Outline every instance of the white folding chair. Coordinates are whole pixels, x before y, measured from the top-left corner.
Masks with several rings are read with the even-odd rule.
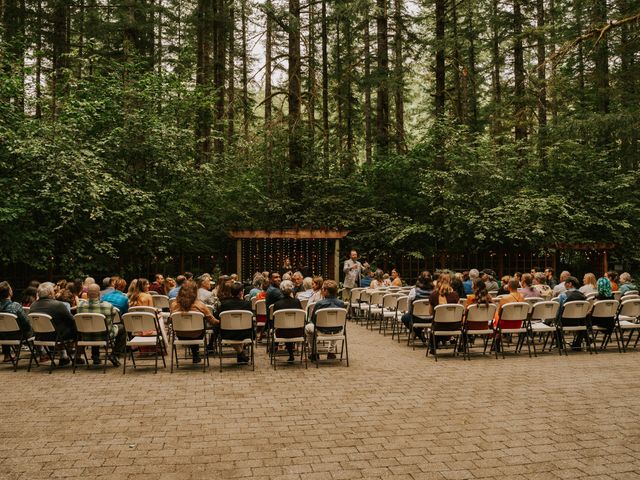
[[[593,336],[594,348],[598,333],[603,332],[603,337],[600,348],[601,349],[605,349],[609,342],[612,334],[615,330],[615,318],[620,304],[621,303],[615,300],[602,300],[598,301],[595,301],[589,314],[589,325]]]
[[[407,344],[408,346],[412,339],[412,346],[415,351],[415,337],[416,339],[415,329],[418,328],[426,329],[430,327],[432,322],[432,318],[430,311],[430,303],[428,299],[421,299],[419,300],[415,300],[409,307],[411,314],[411,320]]]
[[[384,295],[382,299],[382,320],[380,323],[379,334],[381,331],[385,337],[386,333],[390,320],[392,323],[396,316],[396,311],[398,302],[399,294],[395,293],[389,293]]]
[[[369,328],[370,325],[373,330],[374,323],[377,321],[382,322],[383,308],[383,299],[386,294],[386,291],[376,291],[370,294],[369,301],[369,307],[366,313],[366,328]]]
[[[188,312],[174,312],[168,317],[172,327],[171,342],[171,365],[170,372],[173,373],[173,368],[174,356],[176,363],[176,368],[179,368],[178,347],[183,346],[187,347],[202,346],[204,351],[203,374],[209,364],[209,359],[207,347],[206,328],[207,328],[204,315],[200,312],[194,311]]]
[[[348,318],[351,320],[355,312],[356,319],[357,318],[360,306],[361,293],[365,291],[365,288],[353,288],[350,292],[350,296],[348,306],[349,306],[348,311]]]
[[[9,313],[0,313],[0,336],[6,337],[6,339],[0,339],[0,346],[5,346],[9,347],[9,357],[15,373],[17,371],[18,363],[20,359],[21,351],[23,346],[27,346],[31,354],[33,354],[31,342],[33,341],[34,337],[28,337],[22,332],[18,323],[17,315]]]
[[[311,351],[314,356],[317,368],[319,365],[320,361],[317,355],[318,348],[318,344],[322,342],[341,342],[339,362],[343,361],[343,355],[346,355],[346,365],[349,366],[349,361],[347,339],[346,326],[347,310],[339,308],[326,308],[317,311],[311,348]]]
[[[462,326],[464,349],[467,359],[470,359],[470,350],[471,336],[475,336],[484,337],[483,353],[485,355],[490,338],[495,338],[492,324],[497,307],[493,302],[489,304],[471,304],[467,310],[465,319]]]
[[[397,333],[398,338],[398,342],[400,342],[400,336],[401,332],[405,330],[404,325],[402,321],[402,317],[408,310],[408,296],[404,295],[398,297],[396,306],[395,315],[393,319],[392,332],[392,341]]]
[[[157,294],[152,297],[153,303],[155,308],[161,311],[164,316],[169,317],[170,304],[169,299],[166,295]]]
[[[123,315],[123,321],[126,337],[126,346],[129,351],[134,368],[137,368],[134,355],[133,349],[141,347],[149,347],[154,349],[155,357],[155,373],[157,373],[158,365],[158,356],[160,355],[162,359],[163,365],[166,369],[164,343],[158,320],[155,313],[144,311],[131,311]],[[127,373],[126,372],[127,355],[125,351],[123,366],[123,374]],[[147,336],[139,335],[143,332],[155,332]]]
[[[559,346],[567,356],[567,351],[564,337],[566,333],[571,333],[575,336],[581,332],[586,332],[587,345],[589,352],[593,352],[591,346],[593,339],[587,322],[587,318],[591,307],[590,301],[582,300],[566,302],[560,318],[557,325],[559,333],[558,338]]]
[[[437,363],[437,337],[442,336],[449,337],[454,336],[456,340],[454,346],[453,355],[456,356],[458,344],[462,335],[462,322],[464,311],[464,306],[457,304],[445,304],[437,305],[434,309],[434,313],[431,324],[428,328],[428,333],[429,343],[426,354],[428,356],[431,349],[435,360]]]
[[[616,330],[619,335],[622,351],[626,352],[629,344],[633,336],[634,332],[640,332],[640,325],[639,321],[640,317],[640,299],[624,299],[621,303],[616,316]],[[629,336],[625,345],[624,332],[629,331]],[[638,333],[634,349],[640,338],[640,333]]]
[[[554,342],[557,338],[557,327],[554,325],[559,307],[559,303],[552,301],[543,301],[535,304],[531,310],[529,317],[530,327],[535,340],[535,335],[546,336],[541,350],[543,353],[550,337],[552,339],[549,345],[550,352]],[[562,351],[560,347],[559,351],[560,355]]]
[[[50,366],[49,373],[52,373],[55,363],[55,357],[56,351],[61,351],[66,348],[67,344],[71,344],[71,341],[66,342],[61,339],[53,324],[51,316],[43,313],[29,313],[28,317],[30,321],[34,335],[34,339],[31,343],[33,348],[31,352],[31,356],[28,368],[30,372],[32,363],[35,359],[36,366],[40,366],[36,357],[36,353],[37,347],[43,347],[50,360]]]
[[[255,333],[253,329],[253,321],[251,312],[244,310],[231,310],[220,313],[220,330],[218,335],[220,370],[221,372],[223,365],[224,347],[249,346],[252,370],[255,370],[254,344],[255,338]],[[246,332],[241,338],[233,338],[239,336],[237,332]]]
[[[499,345],[503,358],[505,358],[505,353],[504,336],[518,334],[518,340],[516,344],[515,353],[519,352],[522,346],[523,340],[526,339],[529,355],[531,358],[531,346],[533,345],[534,356],[536,354],[535,347],[531,338],[529,329],[527,324],[529,312],[531,307],[527,302],[512,302],[504,305],[501,309],[496,327],[496,331],[495,352],[497,358]]]
[[[78,351],[78,347],[91,348],[96,347],[105,349],[105,355],[103,365],[103,373],[106,373],[106,365],[109,358],[109,350],[114,348],[110,337],[105,315],[97,313],[77,313],[74,317],[77,332],[77,336],[74,344],[76,353],[72,358],[73,374],[76,371]],[[88,369],[89,363],[85,349],[84,354],[85,361]]]
[[[273,331],[271,343],[271,361],[275,371],[276,367],[278,354],[277,347],[278,343],[293,343],[301,346],[301,355],[300,360],[305,362],[305,368],[308,368],[305,352],[305,347],[306,343],[304,333],[306,314],[305,310],[295,309],[285,309],[275,311],[273,315]],[[288,337],[282,335],[292,330],[300,330],[302,336]]]

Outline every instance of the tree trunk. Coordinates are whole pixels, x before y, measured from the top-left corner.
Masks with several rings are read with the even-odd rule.
[[[314,152],[315,134],[315,109],[316,87],[316,50],[315,46],[316,42],[315,33],[315,3],[310,3],[308,15],[308,39],[307,43],[308,49],[308,64],[307,87],[307,110],[308,122],[309,144],[311,152]]]
[[[491,19],[491,27],[492,31],[491,42],[492,68],[492,95],[493,105],[492,132],[494,135],[498,134],[502,131],[501,112],[501,89],[500,68],[501,64],[500,53],[500,24],[498,16],[498,0],[492,0]]]
[[[520,0],[513,0],[514,20],[513,19],[514,48],[514,81],[515,85],[514,90],[514,117],[515,125],[514,129],[516,142],[525,140],[527,137],[525,91],[524,51],[522,33],[523,18],[522,17]]]
[[[327,0],[322,0],[321,7],[321,28],[322,60],[322,119],[323,141],[323,154],[325,166],[327,165],[329,154],[329,115],[328,98],[329,94],[328,81],[328,43],[327,20],[327,11],[326,4]]]
[[[230,0],[228,11],[228,68],[228,85],[227,132],[227,142],[229,146],[233,146],[235,134],[235,35],[236,31],[235,26],[235,15],[234,0]]]
[[[5,57],[3,59],[5,74],[11,78],[18,78],[20,86],[17,91],[13,91],[6,95],[3,94],[0,100],[5,102],[11,104],[16,111],[24,112],[24,93],[25,75],[24,70],[25,36],[24,26],[25,20],[25,9],[24,0],[5,0],[2,12],[2,28]]]
[[[475,39],[476,35],[474,26],[475,8],[474,9],[475,0],[468,0],[467,21],[468,60],[468,69],[466,81],[468,86],[465,91],[468,92],[467,100],[468,108],[467,123],[473,133],[479,131],[478,105],[477,92],[477,73],[476,60]]]
[[[208,99],[211,94],[211,62],[212,48],[211,35],[209,27],[212,14],[212,0],[198,0],[196,16],[197,20],[196,27],[197,40],[196,51],[196,88],[199,93],[197,110],[196,129],[195,133],[198,156],[198,163],[204,163],[209,161],[211,153],[211,136],[212,114]]]
[[[369,8],[366,4],[364,15],[365,15],[364,22],[364,91],[365,101],[364,105],[365,125],[365,160],[368,165],[372,160],[372,114],[371,91],[371,47]]]
[[[300,0],[289,0],[289,17],[288,48],[288,119],[289,141],[289,166],[293,171],[301,169],[303,164],[302,157],[302,144],[300,122],[301,88],[301,60],[300,37]]]
[[[243,121],[243,134],[246,143],[249,139],[249,124],[250,118],[248,88],[248,63],[247,36],[247,0],[241,0],[241,17],[242,39],[242,99]]]
[[[606,35],[598,39],[597,43],[594,47],[594,58],[595,68],[594,72],[597,102],[596,105],[597,112],[605,114],[609,113],[610,101],[609,78],[608,51],[608,41]],[[593,20],[596,25],[604,25],[607,20],[607,0],[595,0],[593,7]]]
[[[227,42],[226,41],[226,23],[228,19],[228,13],[225,4],[225,0],[213,0],[213,85],[215,97],[214,146],[214,150],[217,155],[223,155],[225,144],[224,139],[225,101],[225,63]]]
[[[266,17],[265,44],[265,93],[264,108],[265,130],[267,134],[268,143],[271,144],[270,139],[272,112],[272,21],[268,13]],[[272,6],[271,0],[266,0],[266,9],[269,13],[273,7]]]
[[[388,21],[387,0],[376,0],[377,48],[377,83],[376,130],[376,138],[377,154],[378,158],[386,156],[388,152],[389,136],[389,88],[388,57]]]
[[[546,157],[545,153],[546,147],[547,109],[546,72],[545,64],[546,60],[545,27],[545,17],[544,0],[536,0],[537,26],[538,31],[537,38],[537,56],[538,104],[538,153],[543,165],[541,166],[546,167]]]
[[[458,0],[451,0],[451,24],[453,45],[452,58],[453,87],[454,93],[454,112],[456,120],[460,123],[464,122],[464,117],[462,99],[461,68],[462,63],[458,35],[458,23],[457,8],[456,4]]]
[[[403,19],[403,0],[395,0],[394,5],[394,21],[395,25],[394,46],[394,78],[395,122],[395,136],[396,150],[399,154],[403,154],[407,152],[404,124],[404,66],[403,43],[404,28]]]
[[[42,0],[38,0],[37,4],[36,41],[36,47],[37,53],[36,53],[35,76],[35,95],[36,99],[35,108],[35,118],[40,119],[42,116],[42,60],[43,38],[42,19],[43,13],[42,4]]]
[[[435,115],[438,120],[443,120],[445,111],[445,33],[446,9],[445,0],[436,0],[435,9],[436,7],[436,44],[435,67],[435,94],[434,98],[435,108]]]
[[[63,0],[56,0],[53,5],[52,18],[53,29],[52,36],[52,117],[56,118],[58,114],[59,99],[66,91],[66,71],[68,67],[68,42],[67,40],[68,32],[67,28],[68,6],[67,2]]]

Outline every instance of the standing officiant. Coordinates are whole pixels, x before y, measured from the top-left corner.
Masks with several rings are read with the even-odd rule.
[[[358,261],[358,254],[356,250],[350,250],[350,258],[344,262],[343,271],[345,276],[343,284],[343,289],[342,294],[344,300],[349,300],[351,289],[356,288],[360,286],[360,280],[362,273],[370,267],[366,262],[363,264]]]

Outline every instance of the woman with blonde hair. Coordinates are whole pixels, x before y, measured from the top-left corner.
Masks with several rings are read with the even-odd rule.
[[[434,315],[435,309],[438,305],[449,304],[457,304],[460,298],[451,285],[451,277],[449,273],[442,273],[439,277],[437,286],[431,294],[429,298],[431,316]],[[434,351],[435,345],[430,342],[429,348],[431,353]],[[441,337],[442,341],[445,337]]]
[[[583,278],[583,286],[578,290],[584,294],[593,293],[598,291],[597,284],[596,276],[592,273],[586,273]]]
[[[129,303],[129,307],[142,306],[146,306],[153,307],[153,301],[152,296],[148,293],[149,289],[149,281],[145,278],[139,278],[139,279],[132,281],[128,292]]]

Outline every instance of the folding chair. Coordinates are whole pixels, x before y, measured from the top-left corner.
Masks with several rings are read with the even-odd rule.
[[[175,355],[176,368],[179,368],[179,360],[177,347],[182,346],[202,346],[204,351],[203,374],[209,364],[209,359],[207,347],[206,328],[207,328],[204,315],[201,312],[191,311],[189,312],[175,312],[170,315],[169,320],[172,326],[171,343],[171,364],[170,373],[173,373],[173,364]]]
[[[516,344],[515,353],[518,353],[522,346],[522,340],[526,338],[529,356],[531,357],[531,345],[534,343],[530,337],[530,330],[527,325],[529,312],[531,307],[527,302],[514,302],[505,304],[500,312],[496,327],[495,352],[497,359],[499,345],[502,352],[503,360],[505,357],[504,335],[512,334],[518,334],[518,341]],[[535,345],[533,345],[534,353],[537,355],[535,351]]]
[[[266,314],[267,314],[266,309],[266,300],[262,299],[258,300],[254,303],[254,307],[253,309],[255,313],[256,319],[256,327],[262,327],[263,331],[267,324],[266,319],[267,319]],[[259,315],[264,317],[265,320],[258,323],[257,318]],[[267,333],[267,341],[268,339],[268,331]],[[257,338],[256,341],[257,343]]]
[[[170,305],[168,297],[164,295],[157,294],[152,297],[154,307],[158,310],[160,315],[165,319],[165,321],[169,318],[170,314]]]
[[[376,291],[370,295],[368,309],[366,313],[366,329],[371,325],[371,329],[373,330],[373,326],[376,321],[382,322],[383,306],[383,299],[386,293],[383,291]]]
[[[73,357],[72,362],[73,373],[75,373],[78,353],[78,347],[85,347],[84,356],[87,368],[89,368],[89,363],[86,351],[86,347],[102,347],[105,351],[105,356],[103,364],[103,373],[106,373],[106,366],[109,355],[109,349],[113,350],[113,344],[110,337],[105,315],[97,313],[79,313],[74,315],[74,318],[77,332],[77,336],[74,345],[76,353]]]
[[[34,337],[27,337],[20,329],[17,319],[17,315],[9,313],[0,313],[0,334],[7,339],[0,339],[0,346],[9,346],[9,357],[15,373],[17,371],[18,363],[20,359],[21,351],[23,346],[27,346],[31,355],[33,352],[31,343],[34,339]]]
[[[540,297],[527,297],[529,298],[525,298],[525,302],[532,306],[533,306],[538,303],[544,301],[544,299]]]
[[[306,310],[307,304],[308,306],[309,300],[307,299],[301,299],[300,302],[301,306],[303,310]]]
[[[616,300],[620,301],[621,297],[622,297],[622,293],[619,291],[613,291],[612,294],[614,298],[614,300]]]
[[[240,345],[244,346],[248,345],[250,349],[250,354],[252,370],[255,370],[254,346],[255,336],[255,331],[253,327],[252,313],[244,310],[231,310],[220,313],[220,329],[218,337],[219,351],[220,371],[222,371],[223,363],[223,348]],[[238,332],[251,332],[244,338],[233,338],[238,336]]]
[[[495,339],[492,324],[497,307],[494,303],[480,305],[476,304],[471,304],[467,310],[465,319],[462,326],[462,330],[463,334],[462,339],[464,343],[464,351],[466,358],[470,360],[470,336],[477,336],[484,337],[484,341],[483,356],[486,352],[490,338]],[[492,347],[494,342],[492,339]]]
[[[36,347],[43,347],[45,350],[50,360],[50,366],[49,373],[52,373],[55,363],[55,356],[56,352],[66,348],[68,344],[72,344],[71,340],[65,341],[61,339],[52,322],[52,317],[46,314],[40,313],[29,313],[28,317],[30,321],[34,335],[34,339],[31,343],[33,348],[32,348],[28,371],[30,371],[33,360],[35,360],[36,366],[40,366],[36,357]]]
[[[621,303],[615,300],[601,300],[594,303],[589,314],[589,323],[593,334],[594,348],[598,333],[603,332],[603,337],[600,348],[604,351],[610,340],[612,332],[618,333],[615,329],[615,318],[620,304]]]
[[[588,315],[591,308],[591,304],[585,300],[574,301],[566,302],[561,316],[558,322],[558,345],[564,352],[567,356],[567,351],[564,338],[566,333],[569,332],[576,335],[580,332],[586,332],[587,347],[590,353],[593,353],[591,346],[593,339],[591,333],[590,325],[588,322]]]
[[[637,295],[635,296],[639,295],[640,292],[637,290],[629,290],[623,294],[621,298],[623,299],[634,298],[631,296]]]
[[[398,297],[396,306],[395,315],[393,319],[392,332],[392,341],[397,333],[398,338],[398,342],[400,342],[400,334],[404,329],[404,325],[401,319],[404,314],[408,312],[408,296],[404,295]]]
[[[339,362],[343,361],[343,355],[346,355],[346,365],[349,366],[349,361],[347,340],[346,325],[347,310],[339,308],[326,308],[317,311],[312,341],[311,351],[315,358],[316,366],[318,369],[320,361],[317,355],[318,349],[318,344],[322,342],[341,342]]]
[[[134,368],[137,369],[133,349],[141,347],[150,347],[154,348],[155,358],[155,373],[157,373],[158,367],[158,356],[160,355],[162,359],[163,365],[166,369],[164,343],[158,320],[155,313],[142,311],[138,312],[134,311],[123,314],[123,320],[126,337],[126,347],[128,348]],[[154,330],[155,334],[148,336],[141,336],[137,333]],[[125,351],[123,366],[123,374],[127,373],[126,372],[127,355]]]
[[[301,345],[301,363],[304,357],[305,368],[308,368],[305,352],[305,347],[306,343],[304,333],[306,313],[304,310],[294,309],[284,309],[273,312],[273,331],[271,343],[271,361],[275,371],[277,362],[277,345],[280,343],[292,343]],[[299,330],[302,332],[301,336],[291,337],[281,336],[287,333],[287,330]]]
[[[619,335],[622,347],[622,351],[626,352],[634,332],[640,332],[640,324],[638,321],[640,318],[640,299],[626,299],[621,302],[621,304],[616,316],[616,330]],[[629,331],[630,333],[626,345],[624,339],[624,331]],[[638,339],[633,347],[638,343]],[[636,338],[640,338],[640,334]],[[620,343],[618,347],[620,348]]]
[[[356,315],[355,320],[357,324],[361,320],[366,320],[366,312],[368,312],[371,297],[376,290],[364,289],[366,290],[361,291],[359,296],[358,305],[356,309]]]
[[[366,288],[353,288],[350,292],[350,296],[348,306],[348,319],[353,319],[353,314],[356,313],[355,317],[357,318],[358,311],[360,306],[360,302],[361,294]]]
[[[535,335],[545,335],[545,339],[541,350],[543,353],[550,337],[551,341],[549,347],[550,352],[557,337],[558,328],[554,325],[559,307],[559,303],[552,301],[543,301],[535,304],[532,309],[529,316],[529,325],[535,342]],[[559,348],[559,355],[563,350]]]
[[[395,319],[399,295],[396,293],[390,293],[383,296],[382,301],[382,320],[380,323],[379,334],[381,331],[385,337],[388,326],[389,322]]]
[[[413,339],[412,346],[415,351],[415,341],[416,335],[414,329],[419,328],[428,329],[431,325],[432,321],[432,317],[430,313],[430,304],[428,299],[420,299],[413,302],[410,309],[411,313],[411,321],[407,343],[408,346],[411,340]]]
[[[456,340],[454,345],[453,356],[456,356],[458,344],[462,335],[462,322],[464,311],[464,307],[459,304],[442,304],[435,307],[431,325],[428,329],[429,344],[427,349],[426,356],[428,357],[430,350],[433,349],[433,357],[437,363],[437,336],[443,336],[447,337],[455,336]]]
[[[165,349],[168,350],[170,345],[169,344],[169,336],[166,331],[165,324],[165,319],[168,319],[168,315],[164,316],[160,310],[154,306],[155,307],[145,306],[137,306],[128,308],[128,313],[138,313],[142,312],[151,313],[155,315],[158,320],[158,324],[160,328],[161,337],[165,345]]]

